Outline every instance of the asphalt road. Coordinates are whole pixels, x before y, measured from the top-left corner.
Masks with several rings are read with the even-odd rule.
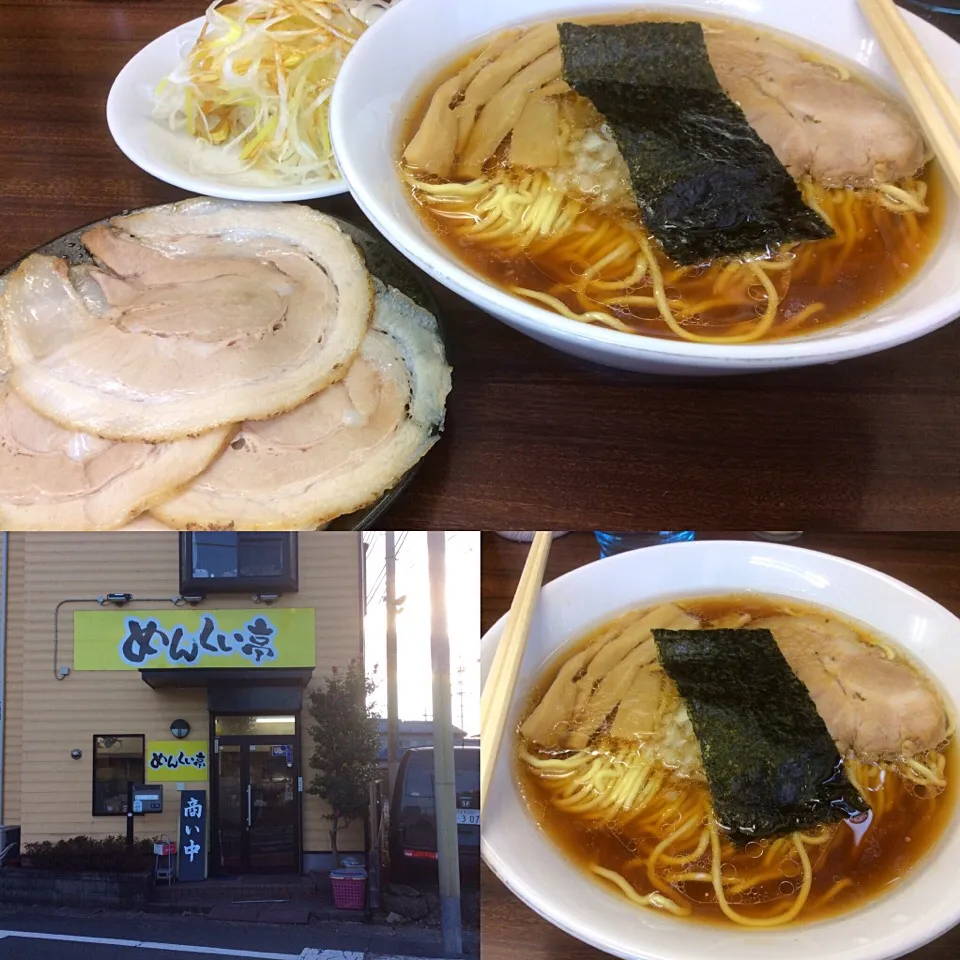
[[[0,960],[176,960],[228,960],[234,958],[273,960],[342,960],[344,951],[348,956],[376,955],[429,958],[440,955],[439,931],[405,928],[389,929],[360,923],[290,924],[238,923],[209,920],[205,917],[42,908],[13,908],[0,906]],[[469,956],[478,956],[477,931],[464,931],[465,948]],[[60,939],[40,939],[15,935],[19,932],[36,933]],[[138,946],[141,942],[164,945],[164,950]],[[94,943],[88,939],[129,941],[125,943]]]
[[[48,941],[7,938],[0,941],[0,959],[5,960],[173,960],[178,957],[188,960],[229,960],[222,954],[198,953],[178,953],[165,950],[151,950],[119,946],[57,941]]]
[[[203,917],[185,917],[135,913],[28,908],[0,913],[0,960],[24,957],[53,958],[89,957],[106,960],[171,960],[175,957],[229,960],[221,951],[232,950],[297,957],[306,949],[319,947],[363,952],[372,946],[364,939],[363,924],[349,924],[357,929],[337,933],[307,925],[243,924],[211,921]],[[185,945],[188,949],[153,951],[133,946],[85,943],[84,938]],[[39,940],[9,935],[17,931],[40,933],[50,936],[81,939]],[[213,948],[209,954],[192,952],[204,948]]]

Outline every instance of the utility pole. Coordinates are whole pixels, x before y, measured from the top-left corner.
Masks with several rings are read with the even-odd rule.
[[[387,747],[389,796],[392,800],[399,764],[399,743],[397,645],[396,620],[397,606],[396,594],[395,565],[396,558],[395,535],[394,531],[386,531],[385,536],[386,550],[385,563],[386,639],[387,703]]]
[[[462,956],[462,937],[458,835],[456,819],[456,793],[451,694],[450,657],[446,604],[445,532],[429,531],[427,537],[431,607],[431,652],[433,683],[433,706],[435,803],[442,941],[445,957],[458,957]]]

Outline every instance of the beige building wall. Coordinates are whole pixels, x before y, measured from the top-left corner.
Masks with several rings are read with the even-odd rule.
[[[21,809],[19,786],[22,764],[23,672],[23,644],[14,639],[22,636],[24,603],[20,599],[24,593],[24,574],[23,567],[24,545],[23,538],[12,534],[7,537],[7,554],[8,600],[6,624],[7,640],[5,663],[5,679],[2,708],[4,720],[4,782],[16,783],[18,789],[3,793],[1,821],[5,824],[19,824]]]
[[[95,602],[69,602],[60,607],[58,649],[54,651],[54,626],[57,604],[116,592],[133,593],[135,600],[127,609],[169,609],[161,600],[179,593],[179,541],[177,533],[145,533],[66,534],[48,533],[10,533],[3,822],[22,825],[22,843],[86,834],[97,837],[124,832],[124,818],[92,816],[93,736],[105,734],[143,734],[147,740],[170,740],[169,724],[179,716],[191,723],[191,739],[206,738],[209,723],[205,688],[155,691],[142,681],[138,672],[73,672],[73,612],[100,609]],[[362,547],[359,534],[323,532],[299,534],[299,592],[284,595],[275,607],[315,608],[317,655],[313,686],[332,670],[362,656]],[[301,846],[305,852],[329,851],[328,826],[320,799],[303,793]],[[178,813],[174,783],[165,787],[165,813],[137,819],[139,835],[176,834]],[[198,609],[248,608],[254,606],[247,595],[215,594],[207,598]],[[301,767],[305,789],[311,776],[309,720],[302,714]],[[364,828],[359,822],[340,835],[340,850],[362,850]],[[66,679],[56,679],[61,665],[72,668]],[[83,750],[82,760],[71,759],[72,749]]]

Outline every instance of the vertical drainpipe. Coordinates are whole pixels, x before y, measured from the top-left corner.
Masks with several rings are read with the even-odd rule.
[[[9,535],[6,531],[0,535],[0,550],[2,550],[2,559],[0,569],[0,824],[3,823],[4,772],[4,759],[6,688],[6,643],[9,548]]]

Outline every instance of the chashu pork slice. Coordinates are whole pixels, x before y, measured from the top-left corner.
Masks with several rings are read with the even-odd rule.
[[[116,442],[66,430],[35,412],[7,387],[0,385],[0,528],[7,530],[91,530],[116,528],[181,488],[207,467],[227,444],[234,428],[223,427],[198,437],[158,444]]]
[[[358,250],[333,219],[303,206],[194,199],[117,218],[84,234],[83,241],[102,268],[70,273],[64,260],[40,255],[29,256],[11,276],[0,298],[0,319],[5,327],[14,389],[35,409],[65,427],[119,440],[166,441],[195,435],[228,423],[267,418],[292,409],[344,375],[368,330],[373,307],[372,283]]]
[[[746,28],[709,29],[705,35],[709,58],[726,93],[740,105],[754,130],[772,149],[794,178],[809,177],[827,187],[870,187],[879,183],[901,181],[915,176],[924,165],[925,146],[920,127],[905,105],[886,92],[855,77],[841,75],[835,67],[813,59],[780,39]]]
[[[808,689],[820,715],[841,752],[852,752],[863,761],[914,756],[935,748],[944,740],[949,726],[949,719],[944,705],[931,685],[905,661],[887,659],[881,648],[861,641],[853,629],[838,621],[827,618],[781,615],[751,621],[750,628],[768,628],[793,671]]]
[[[443,426],[445,400],[452,382],[434,317],[401,293],[378,282],[373,326],[346,376],[297,409],[269,421],[245,422],[226,452],[185,491],[151,511],[166,525],[182,529],[223,528],[250,529],[314,529],[333,518],[367,506],[393,485],[433,446]]]

